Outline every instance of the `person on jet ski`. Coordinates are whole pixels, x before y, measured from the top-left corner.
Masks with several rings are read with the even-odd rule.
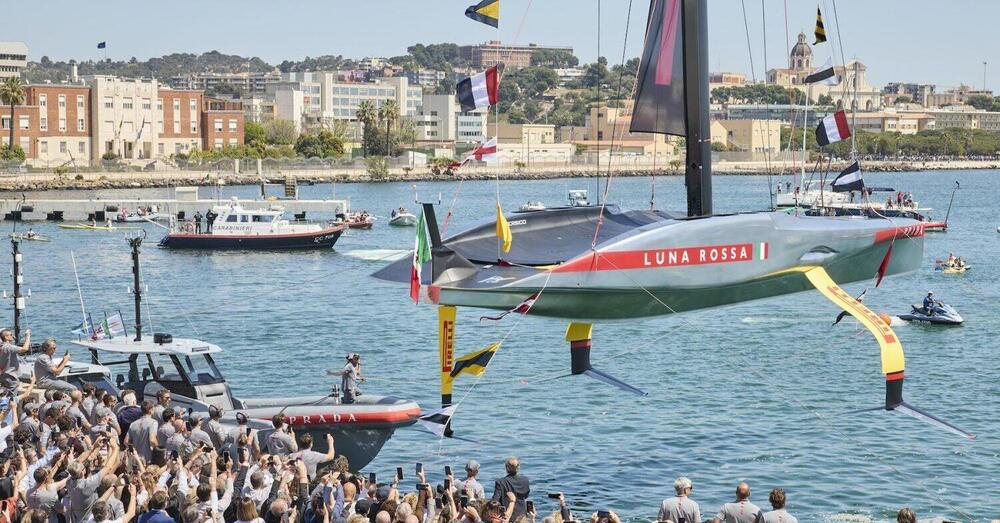
[[[931,317],[934,314],[933,309],[937,303],[933,297],[933,292],[928,292],[923,301],[923,305],[924,313]]]

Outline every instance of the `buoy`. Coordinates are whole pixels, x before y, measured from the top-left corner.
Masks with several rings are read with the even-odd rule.
[[[886,313],[883,312],[879,314],[879,317],[886,325],[891,326],[891,317]]]

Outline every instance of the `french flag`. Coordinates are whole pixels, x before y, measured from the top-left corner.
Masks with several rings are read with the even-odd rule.
[[[493,66],[485,71],[458,82],[456,94],[463,112],[473,111],[480,108],[488,108],[498,102],[498,90],[499,76],[497,66]]]
[[[847,121],[845,112],[841,110],[822,119],[816,130],[816,136],[818,145],[823,146],[838,142],[851,136],[851,132]]]

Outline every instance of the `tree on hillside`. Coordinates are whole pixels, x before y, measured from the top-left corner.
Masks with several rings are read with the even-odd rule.
[[[372,142],[378,115],[375,105],[369,100],[363,100],[359,105],[356,111],[356,119],[363,125],[363,135],[362,142],[364,154],[367,157],[371,152],[369,146]]]
[[[531,65],[538,67],[563,68],[576,67],[579,63],[579,59],[569,51],[561,50],[540,49],[532,52],[531,59]]]
[[[900,96],[899,96],[895,99],[895,103],[899,104],[906,103],[911,103],[913,102],[912,98],[906,95],[902,95]]]
[[[14,132],[16,123],[15,116],[15,107],[25,102],[25,86],[19,77],[9,77],[0,84],[0,100],[5,104],[10,106],[10,119],[9,123],[10,127],[8,149],[13,151],[14,147]]]

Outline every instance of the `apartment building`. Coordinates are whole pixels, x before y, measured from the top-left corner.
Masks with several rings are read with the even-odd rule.
[[[477,45],[461,46],[458,51],[462,57],[471,62],[471,66],[480,69],[490,67],[502,62],[506,67],[521,68],[530,66],[533,54],[540,51],[561,51],[573,54],[573,47],[543,46],[537,44],[519,45],[504,45],[495,40]]]
[[[202,149],[220,149],[224,147],[236,146],[242,144],[244,133],[244,114],[241,102],[208,97],[203,97],[203,109],[201,113],[202,121]]]
[[[265,93],[267,85],[281,81],[281,73],[276,71],[268,72],[202,73],[174,76],[169,81],[170,86],[176,89],[189,90],[211,91],[223,85],[230,86],[240,91],[246,95],[257,95]]]
[[[28,48],[26,44],[21,42],[0,42],[0,80],[12,77],[20,77],[20,73],[27,65],[27,60]]]
[[[194,150],[206,149],[203,138],[204,129],[202,116],[203,92],[191,90],[158,89],[157,94],[156,112],[157,122],[156,128],[157,134],[156,155],[160,157],[176,154],[187,154]]]
[[[84,79],[89,89],[92,109],[91,116],[91,159],[98,160],[109,153],[123,159],[141,159],[152,158],[156,149],[157,134],[163,129],[163,121],[159,114],[159,86],[156,80],[136,80],[107,76],[91,76]]]
[[[371,82],[357,82],[343,81],[337,72],[282,73],[282,81],[268,87],[268,94],[274,101],[274,118],[293,121],[299,130],[327,126],[336,120],[357,122],[356,112],[362,102],[369,101],[379,108],[387,100],[395,100],[402,116],[415,117],[422,103],[423,88],[412,86],[406,76],[378,78]]]
[[[423,142],[452,142],[477,143],[485,140],[486,135],[487,115],[486,110],[482,109],[472,112],[461,112],[456,96],[452,94],[445,95],[424,95],[417,114],[414,118],[417,132],[417,140]]]

